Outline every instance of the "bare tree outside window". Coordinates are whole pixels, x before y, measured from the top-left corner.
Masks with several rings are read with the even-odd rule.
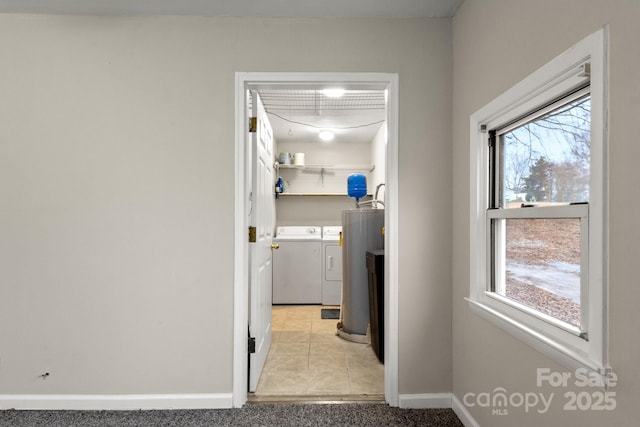
[[[546,205],[555,203],[588,202],[589,198],[590,124],[590,97],[586,96],[566,105],[503,135],[502,140],[504,155],[503,187],[505,198],[504,207],[519,207],[521,202],[540,202]]]
[[[524,202],[529,206],[551,206],[589,202],[590,122],[590,98],[586,95],[501,135],[503,207],[508,208],[521,208]],[[533,219],[502,219],[505,223],[505,296],[575,326],[580,328],[580,220],[576,218]]]

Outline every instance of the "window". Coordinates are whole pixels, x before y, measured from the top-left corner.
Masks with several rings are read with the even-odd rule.
[[[608,369],[606,345],[605,194],[606,184],[605,31],[601,30],[578,43],[471,116],[470,152],[471,156],[471,209],[470,306],[474,311],[566,365],[586,368],[602,374]]]
[[[516,123],[489,131],[489,185],[492,197],[489,201],[487,220],[492,250],[490,254],[491,274],[490,292],[508,299],[507,303],[554,323],[586,338],[588,334],[584,329],[585,303],[588,293],[581,290],[587,283],[587,267],[581,257],[587,258],[590,140],[590,104],[588,79],[580,89],[556,98],[549,106],[524,117]]]

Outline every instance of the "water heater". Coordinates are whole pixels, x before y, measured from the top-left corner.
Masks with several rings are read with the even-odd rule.
[[[338,331],[339,335],[348,340],[362,342],[366,334],[370,318],[369,311],[369,297],[368,274],[366,262],[366,251],[384,249],[384,209],[366,209],[350,209],[342,211],[342,234],[343,278],[341,320],[341,327]]]

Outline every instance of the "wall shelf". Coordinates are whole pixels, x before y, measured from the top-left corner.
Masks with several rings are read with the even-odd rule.
[[[375,171],[375,165],[340,165],[310,164],[304,165],[284,164],[280,164],[276,162],[275,166],[277,170],[278,169],[294,169],[314,171],[337,170],[363,170],[371,172]]]
[[[281,193],[280,192],[279,197],[303,197],[307,196],[320,197],[349,197],[347,193]],[[369,193],[368,195],[364,197],[370,197]]]
[[[297,196],[330,196],[334,197],[343,196],[347,196],[347,183],[348,177],[351,173],[358,172],[368,176],[370,172],[375,169],[375,165],[359,164],[315,164],[297,165],[289,164],[283,165],[276,162],[274,165],[276,176],[282,177],[288,192],[280,194],[287,197]]]

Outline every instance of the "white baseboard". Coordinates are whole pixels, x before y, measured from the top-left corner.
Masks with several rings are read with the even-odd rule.
[[[480,427],[480,426],[471,415],[465,406],[459,400],[455,395],[452,395],[452,408],[458,417],[465,426],[466,427]]]
[[[429,393],[425,394],[399,394],[399,408],[423,409],[446,408],[452,408],[452,393]]]
[[[136,410],[141,409],[146,410],[159,409],[215,409],[232,408],[232,393],[217,393],[213,394],[151,394],[129,395],[0,395],[0,410],[14,409],[21,410]]]

